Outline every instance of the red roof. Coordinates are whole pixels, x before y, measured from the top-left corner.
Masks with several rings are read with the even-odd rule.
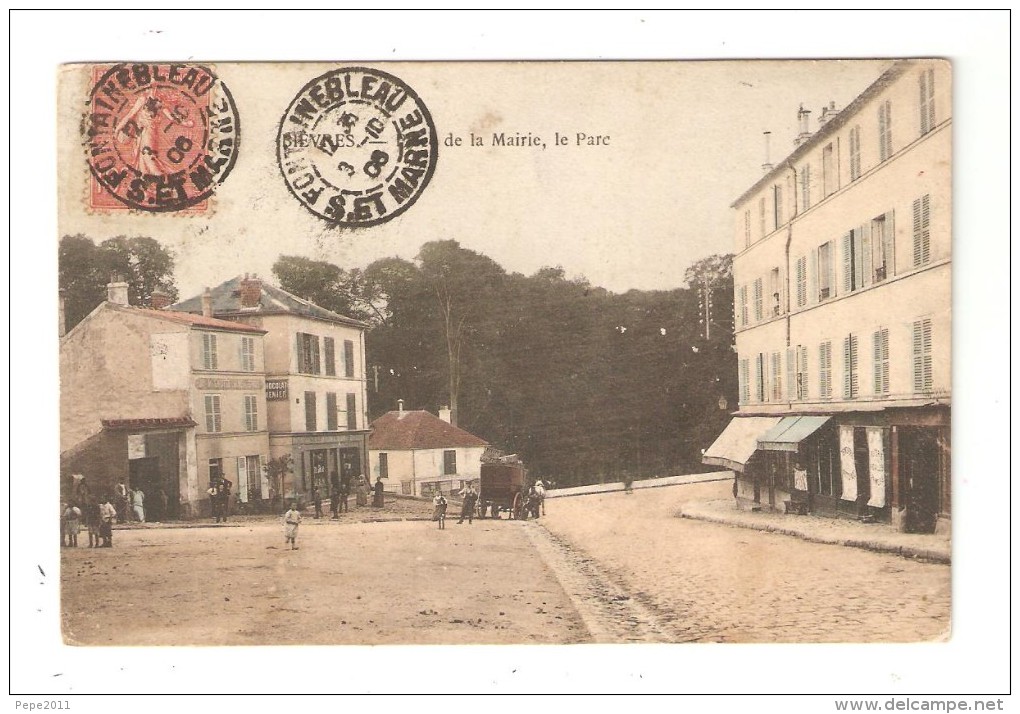
[[[196,426],[196,422],[188,417],[164,417],[160,418],[107,419],[101,419],[103,427],[109,429],[148,429],[192,427]]]
[[[428,411],[390,411],[371,423],[372,432],[369,439],[369,448],[373,450],[393,450],[430,449],[487,446],[488,442],[443,420]]]
[[[131,310],[147,316],[155,317],[177,323],[222,330],[246,332],[260,334],[265,334],[266,330],[242,323],[196,314],[166,310],[156,310],[145,308],[138,308],[130,307]]]

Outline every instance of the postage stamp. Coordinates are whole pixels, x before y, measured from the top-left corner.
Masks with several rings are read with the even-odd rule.
[[[409,209],[428,185],[436,166],[438,141],[433,119],[421,98],[403,80],[380,70],[361,67],[343,67],[326,73],[307,83],[293,100],[280,121],[277,145],[279,167],[290,191],[310,212],[338,226],[372,226],[389,220]]]
[[[236,161],[240,137],[239,115],[229,90],[208,67],[184,63],[120,63],[107,68],[99,68],[88,99],[89,110],[82,130],[91,176],[89,198],[91,209],[136,209],[155,213],[202,209],[218,185],[227,178]]]

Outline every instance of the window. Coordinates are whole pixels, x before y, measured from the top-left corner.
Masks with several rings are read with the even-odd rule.
[[[894,274],[893,248],[894,244],[893,213],[889,212],[872,220],[871,241],[871,246],[873,265],[873,278],[875,283],[881,282]]]
[[[325,374],[328,376],[336,376],[335,351],[335,342],[333,337],[324,337],[324,348]]]
[[[213,334],[203,333],[202,338],[202,352],[203,368],[207,370],[214,370],[218,369],[217,349],[217,336]]]
[[[856,335],[850,334],[844,340],[844,398],[851,399],[856,398],[859,394],[858,353],[858,339]]]
[[[297,333],[298,372],[304,374],[321,374],[321,370],[319,346],[319,340],[317,336],[303,333]]]
[[[748,297],[748,289],[747,285],[741,285],[739,291],[740,297],[739,301],[740,305],[740,322],[741,326],[747,326],[749,322]]]
[[[344,373],[345,377],[352,378],[355,376],[354,342],[350,340],[344,340]]]
[[[754,312],[755,322],[763,320],[763,283],[762,278],[759,278],[754,281]]]
[[[842,241],[843,287],[843,293],[847,294],[864,287],[865,277],[865,265],[871,262],[871,258],[867,254],[870,250],[870,241],[866,240],[863,228],[857,228],[844,235]]]
[[[774,401],[782,401],[783,397],[781,374],[781,352],[774,352],[770,355],[771,389],[771,399]]]
[[[784,223],[783,200],[783,196],[782,187],[778,185],[773,185],[774,228],[777,229]]]
[[[237,493],[237,498],[243,502],[256,501],[263,499],[262,474],[259,455],[237,457],[238,480]]]
[[[257,397],[252,395],[246,395],[244,399],[245,425],[246,430],[251,432],[258,431],[258,404]]]
[[[388,478],[388,453],[383,452],[378,454],[379,473],[379,477],[384,478]]]
[[[776,316],[780,315],[782,311],[781,300],[781,291],[780,268],[776,267],[770,271],[770,291],[772,310],[772,314]]]
[[[808,397],[808,352],[806,346],[798,346],[796,349],[796,360],[797,362],[795,380],[796,378],[796,399],[805,401]]]
[[[919,394],[930,392],[933,388],[932,333],[932,321],[928,318],[913,322],[913,337],[912,342],[913,364],[913,392]]]
[[[810,208],[811,202],[810,184],[811,178],[810,165],[808,164],[803,167],[800,172],[801,196],[802,211],[806,211]]]
[[[913,202],[913,266],[918,267],[928,263],[930,259],[930,196],[927,194]]]
[[[884,161],[891,157],[892,153],[891,114],[891,102],[888,99],[879,105],[879,151],[880,161]]]
[[[749,209],[744,212],[744,242],[745,248],[750,246],[751,240],[751,217]]]
[[[749,359],[743,359],[739,361],[738,382],[739,396],[741,404],[747,404],[750,400],[750,370]]]
[[[920,101],[920,126],[922,135],[929,133],[935,126],[934,81],[934,69],[929,69],[922,72],[919,77]]]
[[[304,392],[305,408],[306,431],[313,432],[317,430],[316,417],[316,392]]]
[[[887,328],[881,328],[873,333],[874,379],[874,394],[879,395],[889,394],[889,375],[890,371],[889,360],[889,332]]]
[[[817,260],[818,268],[817,272],[818,280],[818,297],[819,301],[825,300],[835,296],[832,287],[832,243],[828,242],[819,247]]]
[[[766,379],[765,368],[765,354],[759,353],[756,358],[755,387],[755,396],[757,402],[765,402],[767,394],[765,379]]]
[[[797,307],[804,307],[807,303],[807,261],[806,256],[801,256],[795,262],[796,300]]]
[[[347,415],[347,430],[357,430],[357,424],[356,395],[353,393],[347,393],[346,397]]]
[[[854,126],[849,133],[849,144],[850,180],[853,181],[859,178],[861,174],[860,139],[860,126]]]
[[[204,396],[205,411],[206,429],[207,433],[219,433],[222,429],[220,403],[220,395],[214,395],[210,394]]]
[[[455,475],[457,472],[457,467],[456,450],[446,450],[443,455],[444,457],[444,475]]]
[[[827,197],[836,191],[836,181],[833,151],[833,144],[830,143],[823,148],[822,157],[822,171],[823,197]]]
[[[326,395],[326,411],[327,425],[326,427],[328,431],[333,431],[338,429],[338,405],[336,393],[328,392]]]
[[[831,342],[827,341],[820,344],[819,349],[819,396],[823,399],[829,399],[832,395],[832,375]]]
[[[223,479],[223,475],[222,458],[216,458],[214,459],[210,459],[208,463],[209,471],[209,483],[212,485],[217,483]]]
[[[240,355],[241,361],[241,371],[255,372],[255,341],[253,337],[241,337],[241,351]]]

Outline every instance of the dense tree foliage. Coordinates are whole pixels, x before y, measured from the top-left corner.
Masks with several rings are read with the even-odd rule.
[[[119,236],[105,240],[97,246],[90,237],[80,235],[62,237],[58,251],[59,286],[64,292],[66,329],[70,330],[107,297],[107,284],[115,277],[128,283],[129,303],[141,306],[150,304],[152,293],[158,290],[167,293],[171,301],[177,301],[178,293],[173,277],[174,261],[171,253],[152,238]]]
[[[394,258],[382,259],[359,271],[283,256],[273,268],[283,287],[339,312],[369,320],[373,326],[367,337],[370,405],[373,418],[396,407],[396,399],[404,399],[406,408],[435,410],[450,405],[459,426],[488,440],[494,447],[521,454],[531,472],[564,485],[685,473],[702,469],[700,456],[729,420],[727,406],[736,404],[736,357],[733,349],[731,256],[711,256],[692,266],[684,277],[689,287],[666,291],[631,291],[621,296],[565,276],[562,268],[544,268],[531,276],[509,273],[490,259],[449,240],[425,243],[415,262]]]

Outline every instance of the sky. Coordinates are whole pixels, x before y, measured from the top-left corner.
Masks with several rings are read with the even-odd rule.
[[[18,14],[11,19],[9,337],[33,349],[2,350],[12,376],[10,440],[11,504],[11,529],[20,547],[10,550],[12,643],[20,646],[11,671],[12,691],[56,692],[73,697],[61,672],[83,673],[98,692],[208,691],[270,671],[263,683],[301,692],[333,681],[340,661],[352,690],[393,691],[396,671],[405,690],[437,690],[434,662],[443,662],[439,691],[530,691],[905,692],[1003,691],[1008,664],[1009,507],[1017,505],[1015,492],[1002,492],[1016,442],[1008,432],[1010,396],[1001,382],[1012,361],[1001,311],[1011,263],[1008,243],[1010,75],[1009,15],[988,12],[942,13],[928,9],[914,12],[502,13],[205,13],[189,12]],[[948,643],[897,646],[660,648],[535,648],[359,648],[356,655],[333,648],[313,652],[200,648],[175,653],[146,649],[92,652],[61,646],[55,625],[59,602],[55,578],[36,578],[60,570],[51,522],[38,516],[36,503],[56,503],[57,429],[56,244],[61,232],[85,232],[100,240],[111,232],[66,200],[58,227],[57,180],[82,166],[57,153],[56,70],[60,62],[191,58],[203,60],[379,60],[868,58],[943,56],[954,62],[954,499],[954,632]],[[353,268],[389,254],[411,258],[424,241],[451,237],[525,274],[552,264],[614,291],[676,287],[686,266],[703,255],[731,250],[729,204],[761,174],[763,130],[773,131],[773,161],[790,148],[800,103],[814,112],[831,100],[842,106],[878,75],[878,64],[851,73],[831,65],[806,72],[785,65],[755,65],[722,83],[709,66],[672,65],[663,75],[643,69],[627,81],[523,82],[490,67],[454,66],[448,75],[409,67],[397,73],[423,97],[441,133],[465,131],[494,107],[507,131],[603,131],[615,136],[607,152],[566,157],[441,151],[436,174],[417,203],[400,218],[367,233],[337,236],[286,195],[272,161],[272,126],[307,77],[299,71],[290,90],[242,107],[245,138],[238,164],[217,195],[217,214],[207,223],[140,219],[122,232],[155,236],[177,251],[182,296],[246,271],[267,275],[276,253],[302,253]],[[831,702],[788,697],[754,702],[759,711],[819,711]],[[241,68],[222,73],[233,91],[260,89]],[[147,711],[170,711],[174,704],[147,700]],[[859,661],[881,675],[860,676]],[[486,708],[502,707],[502,698],[487,697]]]
[[[766,153],[763,131],[771,131],[770,157],[775,163],[792,150],[799,106],[813,110],[812,131],[823,105],[844,106],[879,76],[888,60],[766,62],[386,63],[373,65],[406,81],[419,95],[433,116],[440,141],[436,172],[416,203],[401,216],[376,226],[339,229],[311,213],[287,192],[276,162],[274,146],[278,125],[287,106],[305,83],[338,65],[215,64],[215,71],[234,96],[242,128],[237,164],[217,190],[209,212],[197,215],[91,210],[81,198],[85,175],[76,120],[87,100],[86,72],[64,71],[58,103],[67,112],[61,126],[61,235],[84,233],[98,241],[120,234],[152,236],[173,251],[180,294],[186,297],[243,272],[270,276],[272,264],[280,254],[301,255],[353,268],[393,255],[413,260],[424,241],[450,239],[492,258],[509,270],[529,274],[545,266],[561,266],[569,277],[582,277],[614,292],[682,287],[685,268],[709,254],[732,252],[732,201],[761,176]],[[535,146],[494,146],[493,136],[522,136]],[[472,134],[484,141],[482,148],[469,146]],[[602,137],[598,146],[589,146],[588,136]],[[566,139],[567,145],[554,146],[557,133]]]

